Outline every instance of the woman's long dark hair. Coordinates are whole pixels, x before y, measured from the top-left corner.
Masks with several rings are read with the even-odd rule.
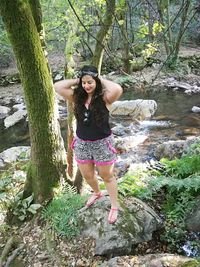
[[[82,86],[82,77],[86,75],[90,75],[96,82],[96,88],[92,97],[92,99],[89,108],[94,114],[95,119],[98,126],[99,125],[100,126],[104,118],[104,113],[102,108],[105,103],[103,99],[103,90],[101,82],[98,76],[98,71],[96,67],[89,65],[85,66],[81,69],[79,77],[80,77],[80,81],[78,86],[74,91],[74,96],[73,94],[74,100],[74,111],[76,119],[83,119],[83,112],[85,103],[87,99],[88,95]]]

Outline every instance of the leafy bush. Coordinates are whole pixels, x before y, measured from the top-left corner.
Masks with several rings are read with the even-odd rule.
[[[161,204],[161,212],[165,219],[165,228],[163,233],[161,239],[168,244],[169,249],[174,252],[183,252],[182,246],[187,239],[188,232],[186,228],[185,222],[187,214],[190,212],[195,203],[197,197],[200,193],[200,159],[199,155],[200,149],[200,144],[196,144],[191,146],[186,155],[179,159],[172,160],[162,159],[160,163],[165,167],[161,171],[155,170],[144,172],[139,172],[135,174],[131,174],[125,175],[119,185],[119,192],[125,196],[133,196],[141,198],[144,200],[150,200],[157,204]]]
[[[42,217],[49,222],[52,227],[57,233],[65,236],[69,238],[70,238],[78,234],[79,233],[78,216],[77,218],[78,212],[78,211],[83,205],[85,201],[85,197],[83,197],[79,195],[75,192],[75,189],[68,185],[67,185],[63,191],[63,192],[53,199],[51,203],[42,211]]]

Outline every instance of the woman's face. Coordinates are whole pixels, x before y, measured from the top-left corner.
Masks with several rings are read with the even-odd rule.
[[[94,92],[96,88],[96,82],[93,77],[89,75],[86,75],[82,77],[82,86],[84,90],[85,90],[87,94],[92,95]]]

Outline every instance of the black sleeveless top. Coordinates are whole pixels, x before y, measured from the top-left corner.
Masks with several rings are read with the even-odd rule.
[[[111,131],[109,123],[109,112],[106,106],[104,104],[102,107],[104,113],[104,117],[102,123],[101,121],[101,125],[97,125],[95,119],[94,113],[91,111],[93,110],[87,109],[84,105],[83,110],[83,117],[77,119],[77,125],[76,134],[80,139],[93,141],[95,140],[102,139],[108,137],[111,133]]]

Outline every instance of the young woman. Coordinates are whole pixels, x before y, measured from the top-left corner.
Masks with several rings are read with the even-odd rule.
[[[85,205],[88,207],[95,203],[99,198],[103,197],[103,193],[100,191],[97,178],[95,172],[95,165],[99,175],[103,180],[111,200],[111,209],[108,216],[108,222],[112,224],[112,223],[116,222],[118,214],[117,183],[113,173],[114,162],[116,161],[116,152],[114,148],[114,142],[109,123],[109,109],[112,103],[118,99],[122,93],[122,89],[120,85],[112,81],[98,77],[98,70],[93,66],[85,66],[81,69],[79,77],[81,78],[64,80],[55,83],[54,86],[57,93],[66,99],[74,102],[74,111],[77,123],[76,136],[71,147],[74,149],[75,157],[82,175],[90,186],[94,192]]]

